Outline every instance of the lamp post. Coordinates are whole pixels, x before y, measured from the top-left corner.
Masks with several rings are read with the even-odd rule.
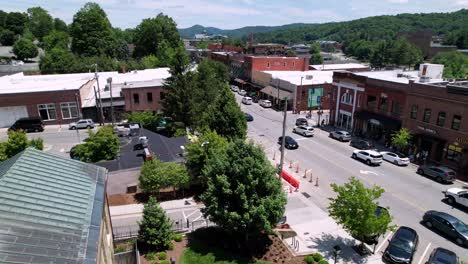
[[[115,121],[113,105],[112,87],[112,77],[108,77],[110,78],[107,78],[107,82],[109,86],[110,94],[110,105],[112,126],[114,126]]]
[[[333,248],[334,262],[336,264],[337,258],[338,256],[341,252],[341,247],[339,245],[335,245]]]

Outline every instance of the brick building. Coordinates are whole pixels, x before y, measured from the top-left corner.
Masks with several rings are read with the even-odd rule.
[[[157,79],[143,82],[133,83],[121,86],[122,93],[125,103],[125,112],[144,111],[154,111],[156,112],[161,111],[161,100],[162,92],[161,94],[164,79]]]
[[[442,52],[453,51],[457,49],[457,46],[443,45],[443,37],[434,35],[432,31],[426,30],[427,31],[405,32],[398,32],[396,37],[400,38],[403,37],[416,46],[421,49],[425,60],[431,59],[436,53]]]
[[[285,51],[285,45],[281,44],[271,43],[259,43],[257,44],[252,44],[247,48],[247,52],[248,54],[259,55],[284,55]]]
[[[244,67],[246,74],[247,79],[250,80],[254,71],[307,71],[309,68],[309,62],[308,58],[289,57],[271,56],[244,56]]]
[[[227,52],[244,53],[244,49],[242,47],[238,47],[229,45],[225,45],[220,43],[213,43],[208,45],[208,49],[212,51],[213,52],[218,52],[222,51]]]

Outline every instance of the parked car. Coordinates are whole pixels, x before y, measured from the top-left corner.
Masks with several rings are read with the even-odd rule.
[[[371,143],[367,141],[363,140],[351,140],[350,143],[350,145],[356,148],[366,150],[375,148],[373,147],[375,146]]]
[[[73,130],[76,129],[80,129],[85,128],[90,129],[95,127],[95,126],[94,122],[90,119],[82,119],[75,122],[73,122],[69,124],[69,129]]]
[[[242,102],[243,104],[250,105],[252,104],[252,98],[250,97],[243,97]]]
[[[308,126],[308,122],[306,118],[297,118],[295,122],[296,127],[297,126],[299,126],[303,125]]]
[[[314,128],[311,127],[306,125],[301,125],[294,128],[293,127],[293,132],[299,134],[300,134],[306,137],[309,136],[313,136],[314,134]]]
[[[235,85],[231,85],[230,87],[233,92],[238,92],[239,90],[239,88]]]
[[[271,108],[272,106],[272,105],[271,101],[267,100],[259,100],[259,105],[265,108]]]
[[[244,113],[245,115],[246,121],[249,122],[253,121],[254,120],[253,116],[248,113]]]
[[[428,260],[425,264],[459,264],[459,260],[456,254],[453,252],[444,248],[439,247],[434,249],[430,255]]]
[[[299,146],[297,142],[291,137],[289,136],[285,136],[285,148],[290,149],[297,149]],[[282,145],[282,137],[279,137],[278,140],[278,144]]]
[[[371,150],[355,150],[354,152],[353,150],[352,158],[354,159],[358,159],[365,162],[368,165],[380,165],[382,162],[382,155],[378,152]]]
[[[379,237],[383,234],[376,234],[366,237],[363,238],[363,242],[370,245],[374,244],[378,244],[378,241]],[[385,207],[377,206],[375,213],[376,216],[379,217],[384,214],[389,214],[388,210]]]
[[[417,169],[417,173],[424,176],[428,176],[434,179],[438,182],[442,183],[443,182],[451,183],[455,181],[456,179],[456,173],[451,169],[443,166],[427,165],[422,165]]]
[[[468,226],[463,222],[457,218],[447,213],[430,210],[423,215],[423,221],[426,226],[431,229],[435,229],[452,239],[460,246],[468,246]]]
[[[387,152],[383,151],[385,152],[380,152],[382,155],[383,159],[396,165],[408,165],[410,162],[409,158],[405,156],[406,155],[399,153]]]
[[[450,188],[444,192],[447,202],[448,203],[452,205],[454,204],[458,204],[468,207],[468,189],[454,188]]]
[[[248,93],[244,90],[239,90],[238,93],[239,95],[244,96]]]
[[[37,117],[30,117],[26,118],[21,118],[16,121],[8,130],[11,131],[23,130],[26,132],[40,132],[44,131],[44,124],[41,118]]]
[[[340,140],[341,141],[350,141],[351,139],[351,134],[349,132],[345,131],[332,131],[331,133],[330,131],[329,137]]]
[[[417,232],[413,229],[405,226],[400,226],[393,236],[383,254],[383,258],[386,263],[405,264],[409,264],[413,261],[414,254],[417,248],[419,240]]]

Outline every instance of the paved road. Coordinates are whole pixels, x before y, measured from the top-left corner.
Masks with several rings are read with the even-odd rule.
[[[311,169],[314,177],[319,176],[319,188],[312,188],[299,190],[310,195],[310,199],[325,212],[329,202],[327,198],[335,196],[330,186],[331,183],[343,184],[348,181],[348,177],[355,176],[369,187],[375,184],[384,188],[385,192],[380,200],[380,204],[388,207],[396,225],[404,225],[414,228],[420,236],[420,243],[413,263],[423,263],[434,247],[440,246],[451,250],[468,260],[468,250],[459,246],[428,229],[420,223],[424,213],[429,210],[443,211],[452,214],[468,224],[467,211],[451,207],[442,201],[443,196],[442,192],[448,188],[463,185],[459,182],[449,185],[443,185],[415,173],[416,166],[401,167],[385,162],[379,167],[371,167],[350,158],[353,148],[347,144],[328,138],[328,132],[317,129],[314,137],[306,138],[292,133],[295,119],[299,116],[288,113],[286,134],[296,139],[300,145],[298,150],[285,150],[285,167],[291,160],[295,164],[299,163],[300,171],[299,175],[303,175],[304,169]],[[266,153],[271,157],[275,151],[276,161],[279,161],[279,146],[276,139],[281,135],[282,113],[271,109],[264,109],[257,104],[249,105],[241,105],[242,110],[249,113],[254,117],[254,121],[248,123],[248,136],[264,147]],[[380,251],[385,250],[386,240],[382,238],[381,244],[376,247]],[[303,182],[308,180],[298,176]],[[239,103],[241,98],[236,94]]]

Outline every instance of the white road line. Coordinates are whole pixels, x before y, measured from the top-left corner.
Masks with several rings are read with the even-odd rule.
[[[198,220],[204,215],[200,214],[198,217],[191,221],[194,222]]]
[[[389,238],[393,233],[391,230],[390,232],[385,238],[381,244],[380,244],[376,250],[376,252],[379,252],[383,245],[387,242]]]
[[[418,263],[419,264],[421,264],[423,261],[425,257],[425,256],[427,253],[432,243],[430,242],[427,246],[423,253],[423,254],[420,259]]]
[[[190,213],[190,214],[186,216],[188,218],[194,214],[195,213],[200,211],[198,210],[194,210],[194,211]]]
[[[185,222],[187,218],[183,209],[182,212],[184,218],[184,222]]]

